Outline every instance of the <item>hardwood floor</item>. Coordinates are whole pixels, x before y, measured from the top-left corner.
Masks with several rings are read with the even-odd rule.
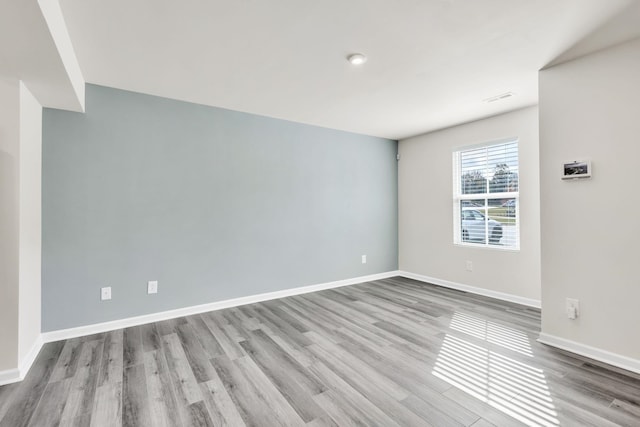
[[[394,278],[139,326],[45,345],[24,382],[0,387],[0,427],[37,426],[399,426],[512,426],[527,425],[560,426],[640,426],[640,377],[536,343],[540,322],[540,311],[401,278]]]

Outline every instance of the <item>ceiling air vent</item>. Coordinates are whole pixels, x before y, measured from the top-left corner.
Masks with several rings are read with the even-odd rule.
[[[498,101],[512,97],[515,95],[513,92],[507,92],[496,96],[485,99],[483,101],[487,103],[490,103]]]

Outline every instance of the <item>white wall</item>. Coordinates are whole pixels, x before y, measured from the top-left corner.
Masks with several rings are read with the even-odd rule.
[[[37,341],[41,331],[41,221],[42,131],[42,108],[38,102],[24,84],[20,83],[20,139],[19,162],[19,206],[20,212],[19,219],[19,336],[18,359],[22,362]]]
[[[17,80],[5,80],[0,78],[0,370],[15,369],[17,365],[18,321],[18,245],[19,203],[18,199],[19,143],[19,84]]]
[[[542,268],[542,333],[631,358],[640,359],[640,309],[640,275],[637,268],[640,239],[640,222],[636,217],[640,210],[640,197],[638,192],[640,148],[640,40],[635,40],[540,72],[540,144]],[[592,159],[593,178],[589,180],[560,181],[560,166],[563,161],[586,158]],[[579,298],[582,315],[576,320],[568,320],[563,309],[566,297]]]
[[[39,347],[39,340],[41,328],[41,166],[42,107],[27,88],[17,80],[0,79],[0,384],[18,379],[20,368],[28,368]]]
[[[538,111],[536,106],[510,113],[403,140],[399,144],[401,159],[399,163],[399,269],[412,273],[501,293],[536,301],[540,301],[540,275]],[[453,244],[453,185],[452,152],[463,146],[492,141],[515,136],[519,138],[520,181],[521,248],[518,252],[481,248],[471,248]],[[473,261],[473,272],[466,271],[466,260]]]

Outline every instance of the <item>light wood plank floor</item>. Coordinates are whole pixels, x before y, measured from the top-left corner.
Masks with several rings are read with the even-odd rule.
[[[181,318],[45,345],[24,382],[0,387],[0,427],[37,426],[377,426],[513,426],[526,425],[559,426],[640,426],[640,377],[544,346],[536,342],[540,323],[540,311],[401,278],[394,278]]]

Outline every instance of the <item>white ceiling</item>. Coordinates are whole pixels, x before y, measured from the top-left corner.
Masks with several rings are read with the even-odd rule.
[[[397,139],[493,115],[537,103],[537,71],[636,1],[632,0],[275,0],[60,0],[63,16],[83,75],[87,82],[348,131]],[[344,58],[355,51],[369,56],[365,66],[353,67]],[[511,90],[515,97],[488,104],[482,100]]]
[[[55,0],[0,0],[0,78],[12,80],[22,80],[43,106],[78,111],[82,111],[84,104],[84,82],[73,52],[73,48],[66,32],[58,4]],[[43,16],[46,10],[48,17]]]

